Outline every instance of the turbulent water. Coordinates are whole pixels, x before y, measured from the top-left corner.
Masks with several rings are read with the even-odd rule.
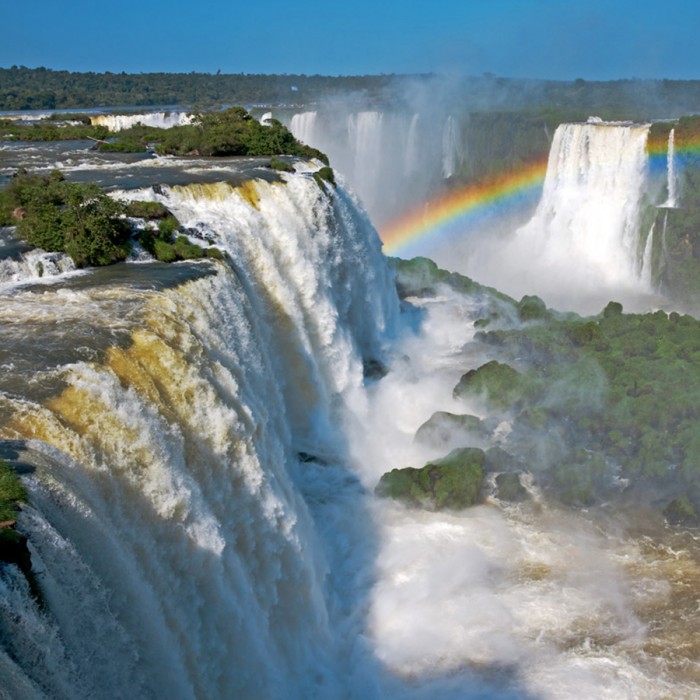
[[[188,231],[228,252],[228,262],[176,263],[132,262],[97,271],[38,273],[5,233],[8,272],[0,289],[0,454],[20,468],[31,502],[19,515],[43,598],[39,603],[16,566],[0,565],[0,698],[9,698],[324,698],[543,698],[693,698],[700,692],[696,592],[700,583],[700,547],[696,539],[642,514],[558,511],[532,487],[532,502],[510,506],[489,495],[483,505],[462,512],[442,514],[410,510],[372,495],[380,474],[395,466],[419,465],[460,443],[458,434],[439,447],[414,442],[415,430],[437,410],[478,413],[480,409],[453,400],[451,390],[463,372],[485,361],[484,347],[471,342],[484,301],[449,291],[399,304],[392,274],[375,231],[354,196],[341,188],[320,187],[309,174],[317,166],[299,162],[296,174],[269,175],[254,162],[157,159],[131,161],[83,152],[74,144],[65,153],[28,151],[27,158],[47,170],[58,157],[71,178],[101,177],[120,197],[163,201]],[[386,117],[356,117],[355,128],[369,158],[372,129]],[[17,149],[2,150],[5,169],[22,157]],[[410,120],[407,133],[419,133],[419,120]]]

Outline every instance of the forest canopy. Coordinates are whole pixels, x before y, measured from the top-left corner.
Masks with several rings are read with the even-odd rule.
[[[643,80],[587,81],[580,78],[574,81],[512,79],[488,74],[476,77],[448,78],[437,75],[389,75],[333,76],[282,74],[164,73],[84,73],[19,66],[0,68],[0,110],[52,110],[103,107],[154,106],[209,107],[227,105],[260,105],[293,106],[308,105],[337,95],[361,97],[364,105],[404,107],[407,96],[413,93],[417,82],[437,88],[437,94],[442,94],[472,111],[490,110],[555,109],[596,114],[605,119],[650,119],[676,117],[700,112],[700,80]]]

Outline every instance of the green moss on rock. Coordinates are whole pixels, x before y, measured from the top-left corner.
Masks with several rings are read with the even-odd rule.
[[[434,510],[450,509],[457,510],[472,506],[479,502],[484,478],[484,452],[477,448],[461,448],[452,451],[445,457],[427,464],[421,468],[408,467],[399,469],[394,469],[382,476],[375,491],[379,496],[392,498],[413,506]]]
[[[526,295],[518,302],[517,307],[518,316],[521,321],[548,320],[553,316],[548,310],[543,300],[537,296],[533,295]]]
[[[126,212],[127,216],[149,220],[160,219],[164,219],[173,216],[166,206],[159,202],[136,200],[128,203],[126,207]]]
[[[313,177],[317,184],[324,190],[324,182],[327,182],[335,187],[336,184],[334,172],[331,167],[325,166],[313,173]]]
[[[278,158],[272,157],[268,166],[272,169],[283,172],[295,172],[294,166],[289,163]]]
[[[469,398],[483,396],[488,402],[501,409],[507,409],[516,401],[524,397],[527,387],[527,383],[524,377],[516,370],[504,363],[493,360],[475,369],[470,370],[461,377],[453,392],[455,398]]]
[[[487,438],[489,432],[485,430],[482,420],[476,416],[465,414],[456,414],[440,411],[435,413],[417,429],[415,436],[415,441],[431,444],[438,444],[447,442],[455,433],[469,433],[478,438]]]

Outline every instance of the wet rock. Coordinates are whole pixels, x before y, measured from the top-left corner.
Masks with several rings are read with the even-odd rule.
[[[452,509],[457,511],[479,503],[484,479],[484,452],[477,448],[461,448],[451,451],[447,456],[429,463],[421,468],[406,467],[392,470],[382,476],[374,492],[379,496],[392,498],[412,506],[435,510]]]

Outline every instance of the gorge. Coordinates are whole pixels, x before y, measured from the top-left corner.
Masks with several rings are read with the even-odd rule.
[[[454,394],[461,377],[497,353],[478,333],[543,329],[545,317],[526,316],[523,303],[428,263],[389,260],[372,222],[383,200],[437,191],[469,155],[469,143],[447,114],[440,129],[425,130],[423,115],[396,116],[363,110],[333,125],[307,111],[292,118],[292,129],[307,145],[329,151],[339,184],[313,179],[321,163],[292,158],[293,172],[270,172],[266,160],[131,156],[90,151],[82,144],[1,144],[2,175],[25,163],[42,173],[59,165],[69,179],[103,183],[115,198],[163,203],[192,239],[214,244],[227,259],[159,264],[137,249],[125,264],[76,270],[62,258],[16,250],[12,230],[3,229],[0,406],[0,456],[17,469],[29,495],[16,520],[27,539],[40,597],[15,565],[0,565],[0,698],[567,698],[692,698],[700,689],[695,601],[700,581],[700,548],[695,530],[670,527],[660,515],[672,492],[627,501],[627,475],[609,471],[620,500],[571,505],[551,497],[537,473],[553,444],[568,441],[566,416],[546,435],[536,417],[573,406],[593,413],[607,391],[602,370],[586,363],[586,383],[561,381],[529,415],[533,428],[517,469],[528,499],[520,503],[503,497],[494,480],[512,467],[489,467],[480,504],[464,510],[415,509],[373,494],[380,477],[394,467],[421,466],[459,446],[510,451],[520,429],[516,407],[496,412],[482,397]],[[623,291],[645,311],[657,310],[660,294],[661,217],[682,201],[677,172],[667,132],[660,173],[652,173],[648,125],[591,123],[561,125],[554,134],[541,195],[527,222],[489,241],[469,239],[427,251],[443,265],[515,295],[541,294],[549,308],[572,293],[599,326],[604,305]],[[460,426],[421,440],[418,431],[438,413],[477,417],[480,433]],[[338,155],[313,135],[334,128],[346,135]],[[398,169],[417,189],[402,192]],[[511,361],[525,374],[525,356]]]

